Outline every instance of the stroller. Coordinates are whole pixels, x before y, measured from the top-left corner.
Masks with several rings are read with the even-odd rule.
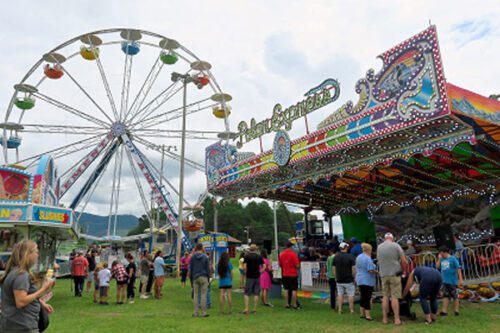
[[[410,320],[415,321],[416,319],[416,313],[411,311],[411,308],[413,304],[413,300],[411,294],[409,293],[404,297],[400,299],[399,300],[399,307],[400,317],[405,317]],[[407,282],[407,277],[401,277],[402,288],[403,290],[402,289],[403,292]],[[394,314],[391,307],[389,309],[389,316],[393,316]]]
[[[412,293],[409,293],[401,299],[399,300],[400,316],[402,316],[406,317],[411,320],[414,321],[416,320],[416,313],[411,311],[412,303],[413,305],[413,300],[411,294]],[[402,287],[403,291],[408,279],[405,275],[405,277],[401,277]]]

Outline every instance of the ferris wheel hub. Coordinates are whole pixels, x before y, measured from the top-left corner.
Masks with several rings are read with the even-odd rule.
[[[114,122],[111,127],[111,131],[115,137],[119,137],[124,134],[126,133],[127,129],[126,125],[124,123],[120,122]]]

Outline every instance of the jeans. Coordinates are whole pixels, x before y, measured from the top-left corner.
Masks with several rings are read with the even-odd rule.
[[[420,283],[420,294],[419,298],[421,305],[424,314],[437,314],[438,308],[437,298],[441,285],[441,281],[437,281],[431,284],[427,283]],[[429,301],[426,299],[429,298]]]
[[[193,281],[194,297],[193,301],[194,309],[194,315],[198,315],[200,306],[202,311],[202,315],[206,315],[207,303],[207,297],[208,285],[209,285],[208,281],[208,277],[204,276],[199,276]]]
[[[331,309],[335,309],[336,299],[336,281],[334,278],[330,278],[329,280],[330,294],[330,303]]]
[[[84,276],[74,276],[73,279],[74,279],[75,291],[75,296],[81,296],[84,288]]]
[[[135,282],[136,278],[135,277],[131,277],[133,278],[130,278],[128,283],[127,286],[127,299],[134,299],[135,297],[135,290],[134,292],[135,286]]]

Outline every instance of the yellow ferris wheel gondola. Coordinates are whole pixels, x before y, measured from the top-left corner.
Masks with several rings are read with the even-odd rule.
[[[91,61],[96,60],[99,56],[99,48],[97,47],[91,47],[81,46],[80,51],[81,56],[85,59]]]

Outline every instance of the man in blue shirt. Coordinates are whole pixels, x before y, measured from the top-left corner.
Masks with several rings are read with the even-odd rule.
[[[352,247],[350,251],[350,254],[354,256],[355,258],[363,252],[361,244],[355,237],[352,237],[351,239]]]
[[[453,300],[454,306],[454,312],[457,317],[459,314],[459,301],[457,291],[457,284],[463,287],[463,278],[460,264],[456,257],[450,255],[449,250],[447,246],[440,246],[439,251],[438,260],[436,265],[437,269],[440,269],[443,281],[443,307],[440,313],[441,316],[446,316],[450,299]]]

